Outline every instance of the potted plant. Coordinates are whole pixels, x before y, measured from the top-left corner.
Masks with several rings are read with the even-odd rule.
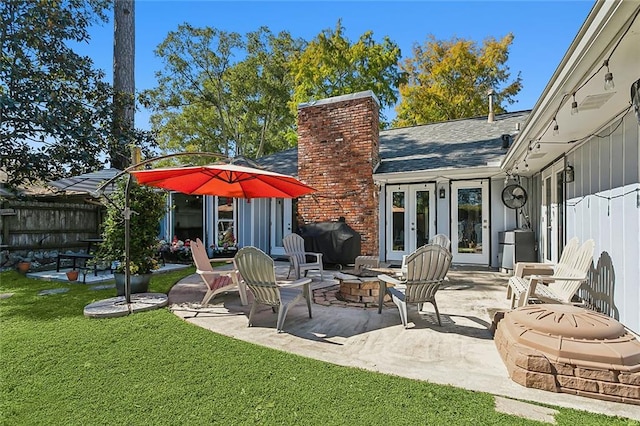
[[[29,258],[25,258],[21,261],[17,263],[17,268],[20,273],[26,274],[29,270],[31,266],[31,259]]]
[[[147,292],[152,271],[159,268],[158,257],[158,234],[160,221],[165,213],[165,193],[148,186],[139,185],[132,181],[129,190],[129,207],[132,212],[130,216],[129,257],[129,265],[131,293]],[[121,179],[118,183],[115,190],[109,197],[111,201],[107,205],[107,209],[102,234],[103,240],[96,253],[95,260],[111,262],[116,282],[117,295],[124,295],[125,275],[125,223],[124,216],[126,179]]]

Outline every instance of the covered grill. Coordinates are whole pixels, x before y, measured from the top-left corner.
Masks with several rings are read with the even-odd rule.
[[[349,225],[342,221],[336,222],[320,222],[308,224],[300,228],[300,235],[304,238],[306,251],[319,253],[323,253],[323,264],[326,266],[330,265],[339,266],[351,264],[355,263],[355,258],[360,255],[361,247],[361,237],[359,233],[352,229]]]

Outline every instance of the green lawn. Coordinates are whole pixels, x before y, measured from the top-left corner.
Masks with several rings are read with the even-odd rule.
[[[115,295],[115,289],[95,291],[84,285],[28,279],[15,272],[0,273],[0,293],[15,293],[12,297],[0,300],[0,425],[185,425],[232,424],[391,425],[441,425],[538,424],[517,417],[496,413],[491,395],[329,364],[258,346],[213,333],[183,321],[166,308],[115,319],[86,319],[82,312],[86,304]],[[563,425],[601,425],[637,424],[628,420],[560,408],[557,423]],[[177,280],[195,271],[191,269],[153,276],[150,291],[166,293]],[[38,290],[71,286],[69,293],[37,296]]]

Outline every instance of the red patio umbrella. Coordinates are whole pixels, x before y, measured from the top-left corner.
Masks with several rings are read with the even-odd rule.
[[[240,198],[295,198],[315,191],[313,187],[308,186],[291,176],[254,168],[232,164],[214,164],[210,165],[164,168],[148,170],[138,170],[129,172],[142,184],[172,190],[187,194],[198,195],[213,195]]]

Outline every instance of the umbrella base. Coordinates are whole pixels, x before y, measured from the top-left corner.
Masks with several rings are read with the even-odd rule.
[[[140,312],[157,309],[168,305],[168,295],[161,293],[140,293],[131,295],[131,303],[127,304],[124,295],[95,302],[84,307],[84,316],[92,318],[109,318],[125,316],[136,312]]]

